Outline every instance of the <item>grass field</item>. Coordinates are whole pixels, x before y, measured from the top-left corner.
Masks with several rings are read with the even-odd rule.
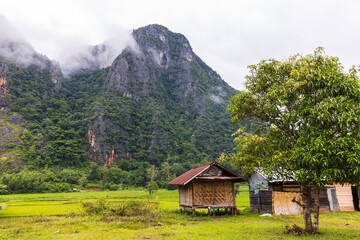
[[[0,215],[0,239],[360,239],[360,212],[324,213],[320,215],[320,229],[321,233],[314,236],[293,236],[284,233],[284,225],[292,224],[302,225],[302,215],[262,217],[258,214],[249,211],[249,201],[247,187],[243,186],[236,200],[238,208],[242,210],[241,214],[233,217],[222,214],[215,217],[206,216],[200,210],[196,215],[188,214],[180,214],[178,207],[178,191],[159,190],[156,194],[156,198],[159,203],[160,210],[154,217],[119,217],[105,218],[101,216],[87,216],[81,208],[81,201],[95,199],[106,195],[108,201],[113,203],[148,197],[148,193],[143,190],[132,190],[97,192],[83,192],[48,194],[24,194],[0,196],[0,204],[2,208]]]

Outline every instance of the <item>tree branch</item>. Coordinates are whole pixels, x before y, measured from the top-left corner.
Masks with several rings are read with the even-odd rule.
[[[292,202],[296,203],[298,205],[302,208],[304,209],[305,207],[305,205],[295,199],[297,198],[295,196],[292,200]]]

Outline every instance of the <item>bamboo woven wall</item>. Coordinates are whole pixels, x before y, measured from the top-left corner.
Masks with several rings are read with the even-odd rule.
[[[298,214],[302,214],[302,210],[300,206],[293,202],[292,201],[295,197],[297,201],[301,201],[301,195],[300,193],[282,192],[273,191],[272,193],[273,209],[273,214],[277,215],[284,214],[289,215]]]
[[[197,206],[210,206],[214,205],[219,206],[235,207],[236,205],[234,199],[233,183],[230,181],[193,181],[194,200],[193,204]]]

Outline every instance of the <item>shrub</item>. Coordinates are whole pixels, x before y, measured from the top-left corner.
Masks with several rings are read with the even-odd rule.
[[[154,193],[159,189],[158,184],[154,181],[153,181],[149,183],[148,182],[147,189],[150,195]]]
[[[15,147],[15,144],[11,142],[9,143],[5,146],[9,149],[11,149]]]
[[[77,180],[78,185],[80,185],[82,187],[86,187],[86,186],[88,182],[88,180],[86,176],[83,176]]]
[[[93,201],[86,201],[81,203],[83,208],[87,214],[92,215],[99,215],[104,214],[107,208],[108,203],[105,196],[103,196]]]
[[[72,189],[71,188],[70,184],[66,183],[48,183],[48,191],[51,192],[68,192]]]
[[[112,184],[109,186],[109,190],[114,191],[121,189],[120,188],[118,184]]]
[[[81,178],[81,174],[77,171],[72,169],[63,169],[60,174],[61,180],[70,184],[76,184],[78,183],[78,179]]]
[[[90,215],[96,215],[119,216],[148,216],[152,215],[156,213],[158,209],[158,201],[151,201],[150,199],[144,200],[135,200],[119,203],[109,203],[105,197],[102,197],[96,200],[90,201],[82,202],[82,206],[86,213]]]
[[[2,176],[2,180],[3,184],[6,184],[9,188],[9,192],[19,193],[38,192],[44,192],[47,188],[47,181],[46,176],[41,173],[42,172],[25,170],[18,173],[10,174],[5,174]]]
[[[0,184],[0,195],[4,195],[9,193],[9,187],[6,185]]]
[[[109,213],[114,213],[111,215],[124,216],[146,216],[154,214],[157,210],[158,206],[158,204],[159,203],[148,200],[134,200],[130,201],[114,205],[108,209],[112,212]]]

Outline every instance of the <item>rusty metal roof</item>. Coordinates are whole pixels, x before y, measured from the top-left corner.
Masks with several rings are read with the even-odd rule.
[[[215,161],[214,161],[199,166],[188,171],[169,182],[168,183],[168,184],[173,185],[179,185],[183,186],[195,178],[211,166],[214,165],[221,168],[231,174],[233,176],[227,176],[226,175],[227,179],[231,179],[228,177],[236,177],[236,179],[246,180],[244,178],[235,172],[221,165]],[[220,177],[216,178],[220,180],[222,178]]]
[[[197,177],[194,179],[198,179],[213,180],[245,180],[241,177],[236,177],[220,176],[211,176],[209,177]]]

